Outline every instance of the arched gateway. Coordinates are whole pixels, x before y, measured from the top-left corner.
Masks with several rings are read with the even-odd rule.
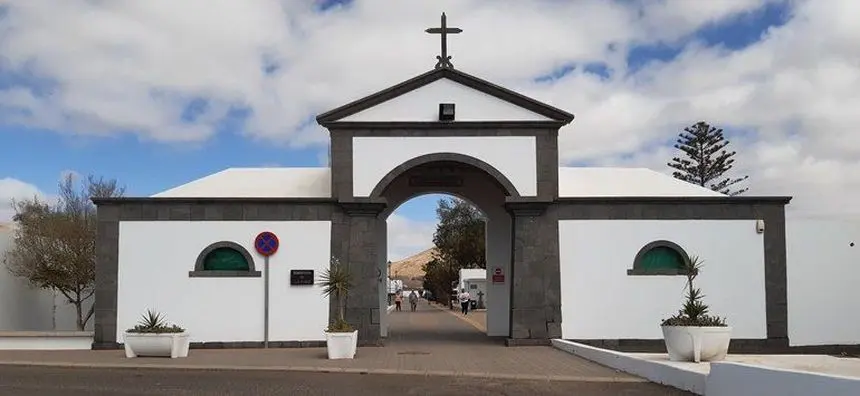
[[[112,348],[122,341],[122,335],[146,309],[156,309],[190,331],[194,345],[213,344],[230,347],[320,345],[332,306],[308,280],[327,267],[331,256],[349,264],[357,279],[347,304],[347,320],[358,327],[361,345],[379,344],[387,331],[385,220],[394,208],[415,195],[439,191],[467,198],[487,213],[487,267],[505,275],[501,282],[488,282],[488,335],[507,337],[509,344],[544,344],[554,337],[602,342],[660,345],[659,320],[677,309],[684,276],[636,264],[640,251],[654,241],[665,241],[688,251],[704,252],[716,265],[701,277],[719,276],[749,293],[739,302],[730,290],[708,289],[726,316],[744,319],[733,324],[738,338],[777,345],[787,342],[785,279],[784,211],[788,198],[747,197],[734,199],[645,169],[559,167],[558,129],[574,120],[571,114],[453,68],[443,37],[443,51],[434,70],[318,116],[317,121],[330,131],[330,168],[231,168],[147,198],[98,199],[99,218],[95,326],[95,347]],[[205,248],[236,245],[254,256],[244,270],[220,270],[195,264]],[[263,280],[264,259],[254,251],[253,237],[264,230],[276,234],[281,248],[269,258],[269,286]],[[712,232],[720,232],[728,246],[713,247]],[[755,232],[759,220],[769,224],[765,234]],[[460,32],[444,26],[429,32]]]

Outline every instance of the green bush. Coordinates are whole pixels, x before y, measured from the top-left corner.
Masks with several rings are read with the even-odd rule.
[[[686,287],[687,291],[686,300],[677,314],[662,321],[661,326],[679,326],[702,327],[723,327],[727,326],[725,319],[716,316],[708,315],[709,307],[702,301],[704,297],[700,289],[694,287],[693,282],[703,265],[703,261],[695,256],[691,256],[687,262],[685,272],[687,279]]]
[[[186,330],[174,324],[168,325],[164,317],[160,314],[151,310],[147,310],[137,325],[127,331],[130,333],[146,333],[150,334],[167,333],[181,333]]]
[[[346,300],[349,292],[353,285],[353,277],[348,267],[341,264],[337,258],[332,257],[329,268],[325,270],[320,279],[319,285],[323,287],[323,294],[328,297],[332,297],[336,299],[337,307],[337,316],[332,322],[326,330],[326,332],[353,332],[354,328],[345,319],[345,312]]]

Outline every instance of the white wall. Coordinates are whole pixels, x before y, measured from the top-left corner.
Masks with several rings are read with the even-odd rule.
[[[123,331],[134,326],[148,308],[165,314],[169,321],[187,329],[190,333],[192,342],[262,341],[264,333],[264,278],[191,278],[188,274],[194,267],[198,254],[210,244],[221,241],[232,241],[245,247],[254,258],[256,269],[263,272],[264,260],[253,248],[253,240],[260,231],[272,231],[281,241],[280,250],[270,258],[270,341],[322,340],[328,321],[329,304],[318,286],[290,286],[289,280],[290,269],[314,269],[316,277],[330,265],[330,221],[207,222],[159,221],[154,222],[120,222],[117,312],[117,339],[122,340]]]
[[[860,224],[828,220],[811,220],[789,219],[786,223],[786,238],[789,341],[792,346],[809,345],[860,344],[860,258]]]
[[[744,395],[767,396],[802,396],[815,395],[838,396],[855,396],[860,394],[860,378],[852,376],[831,375],[812,371],[784,369],[755,364],[747,364],[731,362],[711,362],[705,385],[706,396],[729,396]]]
[[[763,235],[756,233],[754,220],[675,221],[661,220],[564,220],[559,222],[560,253],[561,263],[562,331],[564,339],[661,339],[660,321],[680,310],[685,293],[685,278],[681,276],[629,276],[626,271],[632,268],[636,254],[645,245],[656,240],[669,240],[681,246],[691,255],[697,255],[704,260],[704,266],[695,286],[701,288],[712,313],[726,318],[733,331],[733,338],[766,339]]]
[[[535,137],[508,136],[498,137],[465,136],[461,137],[353,137],[353,181],[354,195],[358,197],[367,197],[383,177],[396,167],[414,158],[433,153],[455,153],[473,157],[494,167],[508,178],[522,196],[535,196],[537,192],[536,179],[536,148]]]
[[[438,121],[438,107],[440,103],[455,103],[455,109],[456,121],[547,121],[549,118],[484,93],[447,79],[440,79],[420,88],[350,116],[344,118],[340,121],[397,121],[430,122]]]
[[[0,225],[0,331],[68,331],[77,330],[76,323],[77,314],[74,305],[68,303],[62,295],[53,291],[36,288],[29,285],[27,281],[11,274],[2,259],[6,252],[12,248],[14,240],[14,232],[10,225]],[[93,301],[92,296],[83,306],[84,312],[89,309]],[[93,326],[92,317],[84,330],[91,330]]]
[[[460,269],[459,274],[459,280],[458,289],[461,289],[465,287],[465,282],[469,280],[479,279],[486,280],[487,278],[487,269]]]

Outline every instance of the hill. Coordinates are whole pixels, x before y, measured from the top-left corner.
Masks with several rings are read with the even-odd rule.
[[[423,278],[425,274],[423,267],[425,264],[432,260],[436,251],[435,247],[423,251],[401,260],[391,263],[389,272],[389,276],[393,279],[399,279],[404,281],[404,286],[412,288],[420,288],[423,284]]]

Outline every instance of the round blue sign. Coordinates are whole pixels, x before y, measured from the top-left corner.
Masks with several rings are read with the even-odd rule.
[[[259,233],[255,239],[254,245],[258,253],[264,256],[270,256],[277,252],[279,245],[279,240],[275,234],[268,231]]]

